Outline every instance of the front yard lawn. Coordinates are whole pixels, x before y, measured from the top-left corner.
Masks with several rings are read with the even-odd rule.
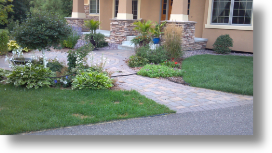
[[[152,100],[146,98],[135,91],[124,91],[102,90],[73,90],[54,88],[29,89],[0,84],[0,134],[2,135],[23,133],[26,132],[70,126],[85,124],[96,123],[114,120],[132,118],[167,113],[173,113],[175,112],[163,105],[158,104]]]
[[[222,56],[216,55],[197,55],[185,59],[182,64],[182,69],[186,71],[183,76],[183,79],[192,86],[228,92],[246,95],[253,95],[253,57],[243,56],[238,56],[226,55]]]

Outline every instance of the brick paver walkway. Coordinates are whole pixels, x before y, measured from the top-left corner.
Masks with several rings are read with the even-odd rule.
[[[135,90],[158,103],[165,105],[171,109],[175,110],[179,113],[193,111],[209,110],[214,109],[223,108],[248,104],[253,104],[253,96],[248,96],[222,92],[206,89],[187,86],[180,84],[174,83],[167,80],[161,79],[144,77],[135,75],[135,71],[132,70],[126,65],[125,60],[129,58],[129,57],[135,53],[133,51],[115,50],[106,50],[102,51],[98,51],[94,51],[93,60],[95,63],[100,62],[101,58],[105,57],[107,61],[105,67],[107,69],[114,72],[113,76],[118,79],[118,83],[120,87],[126,90]],[[67,62],[67,52],[50,51],[52,52],[46,52],[46,56],[48,59],[57,57],[60,61]],[[8,69],[8,63],[4,61],[4,57],[0,57],[0,67],[3,68]],[[40,56],[42,52],[33,52],[24,54],[25,57],[30,57],[33,53]],[[92,56],[89,54],[89,58]],[[90,61],[87,62],[90,64]],[[126,76],[119,76],[124,75]]]

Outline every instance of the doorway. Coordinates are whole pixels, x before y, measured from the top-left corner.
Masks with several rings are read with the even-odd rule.
[[[161,17],[161,21],[165,20],[169,20],[170,18],[170,16],[172,9],[173,0],[162,0],[162,9],[161,13],[162,11]],[[167,4],[168,1],[169,4]],[[168,14],[167,12],[168,10]],[[166,17],[167,15],[167,19]]]

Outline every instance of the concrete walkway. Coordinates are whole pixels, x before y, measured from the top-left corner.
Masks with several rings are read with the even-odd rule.
[[[119,88],[120,87],[126,90],[135,90],[158,103],[165,105],[171,109],[177,111],[177,113],[181,113],[195,111],[211,110],[221,108],[226,108],[234,106],[240,106],[248,104],[253,104],[253,96],[247,96],[228,93],[206,89],[187,86],[180,84],[174,83],[167,80],[153,78],[143,77],[135,74],[136,72],[129,68],[125,62],[129,57],[135,53],[133,51],[117,50],[99,50],[93,52],[94,54],[89,53],[88,58],[91,59],[93,56],[93,64],[101,62],[102,59],[106,60],[105,68],[110,71],[114,72],[112,76],[118,79]],[[46,52],[46,57],[49,59],[57,58],[67,64],[67,53],[58,51],[52,51],[50,52]],[[4,60],[4,57],[0,57],[0,68],[8,69],[8,62]],[[40,56],[41,56],[41,52],[35,51],[31,51],[33,52],[23,54],[26,57],[30,57],[34,54]],[[92,64],[91,60],[87,63]]]

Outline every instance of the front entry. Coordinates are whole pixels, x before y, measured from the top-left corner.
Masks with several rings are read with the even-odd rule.
[[[161,21],[165,20],[169,20],[170,18],[170,16],[172,9],[173,0],[162,0],[162,9],[161,13],[162,11],[161,17]],[[167,10],[167,1],[169,1],[168,8]],[[165,17],[168,15],[168,18]],[[168,14],[167,12],[168,10]]]

